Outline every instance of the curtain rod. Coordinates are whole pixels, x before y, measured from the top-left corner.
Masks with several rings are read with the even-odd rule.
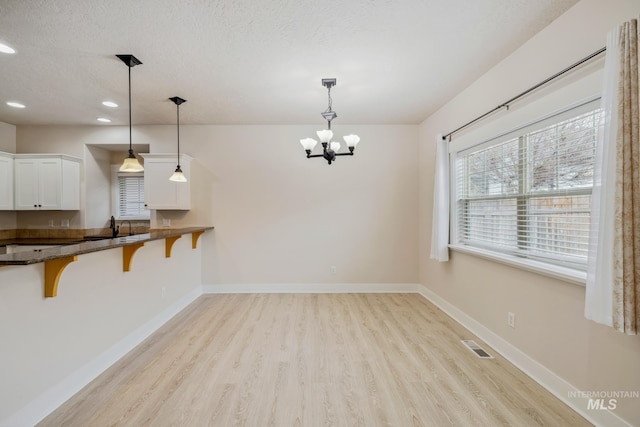
[[[463,125],[443,136],[443,140],[449,138],[450,142],[452,135],[497,111],[503,108],[509,108],[509,104],[555,79],[606,51],[606,47],[603,47],[595,52],[542,81],[510,99],[502,103],[493,109],[487,112],[467,123]]]

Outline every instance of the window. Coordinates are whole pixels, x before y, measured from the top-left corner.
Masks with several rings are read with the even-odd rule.
[[[117,173],[116,181],[117,185],[116,210],[118,219],[150,219],[150,211],[145,209],[144,198],[144,176],[140,173]]]
[[[453,244],[467,246],[484,251],[539,261],[585,271],[589,239],[590,203],[593,179],[595,144],[600,115],[597,103],[592,102],[582,108],[567,111],[498,138],[455,153],[453,160],[455,199]]]

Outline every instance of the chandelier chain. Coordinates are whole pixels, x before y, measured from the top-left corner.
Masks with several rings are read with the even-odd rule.
[[[332,110],[332,102],[331,91],[331,87],[328,87],[328,107],[326,111],[324,112],[331,112]]]

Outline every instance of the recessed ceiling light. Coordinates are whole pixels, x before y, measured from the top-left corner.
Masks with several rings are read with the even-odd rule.
[[[0,52],[10,54],[14,54],[16,50],[7,45],[0,43]]]
[[[7,105],[16,108],[25,108],[25,105],[22,104],[17,102],[13,102],[9,101],[10,102],[6,102]]]
[[[114,108],[118,107],[118,104],[115,103],[110,101],[105,101],[101,103],[104,104],[102,105],[109,107]]]
[[[111,120],[107,118],[100,117],[96,119],[98,120],[98,121],[106,123],[110,123],[111,121]]]

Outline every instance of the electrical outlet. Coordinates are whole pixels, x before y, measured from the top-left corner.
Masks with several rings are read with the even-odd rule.
[[[514,328],[515,328],[515,314],[511,312],[508,312],[507,323],[509,327]]]
[[[162,218],[162,226],[165,227],[170,227],[171,225],[171,219]]]
[[[337,273],[337,267],[335,266],[331,266],[330,269],[330,271],[332,275],[336,275]]]
[[[54,226],[54,219],[50,219],[48,222],[48,226],[51,228],[55,227]]]
[[[61,220],[61,227],[65,228],[69,228],[70,224],[70,223],[69,219],[65,219]]]
[[[164,300],[166,293],[166,287],[162,287],[161,292],[161,296]]]

